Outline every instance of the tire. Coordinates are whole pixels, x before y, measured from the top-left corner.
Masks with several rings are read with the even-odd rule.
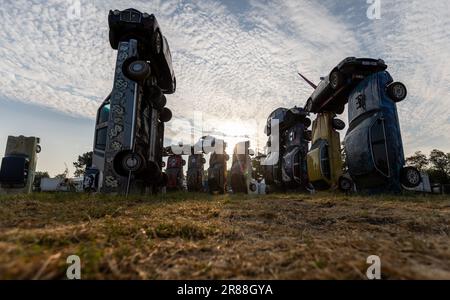
[[[310,118],[305,118],[303,122],[303,123],[305,127],[305,128],[309,128],[311,126],[312,122]]]
[[[347,192],[351,190],[353,186],[353,181],[349,178],[341,176],[338,181],[339,189],[344,192]]]
[[[113,165],[116,173],[122,176],[128,176],[129,172],[135,173],[139,173],[145,169],[145,162],[144,158],[140,155],[136,153],[130,151],[126,151],[118,154],[114,159]]]
[[[156,101],[163,96],[163,93],[161,89],[157,86],[152,86],[148,88],[149,97],[152,102]]]
[[[206,164],[206,159],[204,158],[202,158],[202,164]]]
[[[151,72],[149,64],[146,61],[136,60],[124,66],[124,75],[128,78],[134,81],[138,82],[142,82],[150,76]]]
[[[249,188],[250,191],[252,192],[256,192],[257,188],[256,184],[252,183],[250,183]]]
[[[161,110],[166,106],[167,102],[167,97],[166,99],[165,95],[162,95],[162,96],[158,98],[154,98],[152,102],[153,106],[156,110]]]
[[[344,78],[343,74],[339,71],[337,70],[333,70],[335,71],[332,71],[329,77],[330,86],[335,90],[339,89],[344,83]]]
[[[304,139],[309,142],[313,141],[312,140],[312,131],[310,130],[306,130],[304,134]]]
[[[400,178],[401,184],[406,187],[409,188],[413,188],[418,186],[421,182],[422,181],[420,173],[416,168],[412,167],[404,167],[401,171]]]
[[[335,130],[342,130],[344,129],[346,125],[345,122],[339,119],[334,118],[332,121],[332,125]]]
[[[387,93],[390,98],[395,102],[399,102],[405,99],[407,95],[407,91],[406,86],[402,83],[398,82],[394,82],[387,86]]]
[[[169,122],[172,118],[172,114],[171,110],[165,107],[161,110],[161,111],[159,115],[159,120],[164,123]]]
[[[36,149],[35,152],[39,154],[40,152],[41,154],[42,149],[40,145],[36,145]]]

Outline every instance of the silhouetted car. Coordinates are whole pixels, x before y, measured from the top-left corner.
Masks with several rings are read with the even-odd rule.
[[[316,113],[325,112],[333,112],[337,114],[342,114],[348,100],[348,96],[352,89],[359,82],[371,74],[386,70],[387,66],[382,59],[361,58],[349,57],[342,61],[331,71],[329,75],[323,78],[320,83],[316,86],[299,73],[307,82],[315,88],[314,91],[307,101],[304,109],[308,112]]]
[[[203,153],[196,154],[192,153],[188,159],[187,182],[187,187],[189,192],[200,192],[204,190],[203,185],[204,169],[204,165],[206,161]]]
[[[168,190],[183,190],[184,188],[183,183],[185,176],[184,178],[183,167],[184,167],[186,163],[183,159],[181,155],[169,155],[167,161],[166,173],[167,175],[167,184],[166,186]]]
[[[422,180],[419,171],[410,167],[404,167],[405,163],[401,134],[396,104],[407,96],[407,89],[402,83],[394,82],[391,76],[386,70],[369,76],[356,87],[349,96],[348,111],[349,127],[345,140],[346,159],[349,173],[356,184],[357,189],[372,192],[400,192],[402,183],[405,187],[411,188],[419,185]]]
[[[172,58],[169,46],[166,38],[162,33],[156,18],[153,14],[142,13],[137,10],[129,8],[123,11],[116,10],[110,11],[108,21],[110,30],[109,35],[110,43],[113,49],[118,49],[120,42],[132,39],[139,40],[142,45],[141,49],[139,49],[140,59],[148,62],[152,73],[157,79],[157,84],[165,94],[171,94],[175,92],[176,88],[176,80],[172,65]],[[137,67],[148,68],[143,64],[137,65],[132,66]]]
[[[3,157],[1,166],[0,171],[0,183],[2,187],[15,188],[22,188],[26,186],[28,177],[29,167],[29,158],[24,155],[11,155],[9,156]]]
[[[253,155],[253,151],[249,150],[250,144],[249,140],[244,142],[241,142],[236,145],[233,151],[232,164],[230,172],[231,172],[231,186],[233,193],[255,193],[257,190],[256,180],[253,180],[253,171],[251,157]]]
[[[306,155],[308,151],[308,144],[311,139],[311,132],[307,129],[311,124],[311,120],[307,117],[307,113],[301,108],[294,107],[293,109],[278,108],[269,115],[265,131],[269,138],[267,145],[270,150],[263,162],[264,162],[264,173],[265,183],[270,186],[272,190],[277,188],[286,189],[307,188],[308,184],[306,161]],[[272,140],[277,135],[273,130],[273,120],[278,120],[279,125],[279,148],[277,152],[272,149],[275,145]]]
[[[218,147],[216,143],[222,144],[224,149],[218,149],[219,151],[212,152],[210,158],[209,162],[208,175],[208,186],[209,192],[215,194],[215,193],[224,194],[227,190],[227,161],[229,160],[229,156],[226,152],[226,143],[221,140],[214,139],[211,144],[214,147]]]

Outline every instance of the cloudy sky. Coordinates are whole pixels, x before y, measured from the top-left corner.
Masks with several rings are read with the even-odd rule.
[[[384,58],[395,80],[405,82],[410,96],[398,106],[406,154],[419,150],[427,152],[436,147],[450,153],[450,2],[438,0],[425,1],[415,0],[380,0],[380,19],[367,18],[368,4],[366,0],[325,0],[321,1],[277,0],[270,1],[250,0],[196,1],[172,0],[165,1],[147,0],[138,1],[66,0],[0,0],[0,118],[0,156],[4,151],[7,135],[33,135],[41,137],[43,150],[39,158],[38,169],[47,170],[54,175],[65,170],[64,162],[70,167],[78,154],[91,150],[95,112],[102,100],[111,90],[116,53],[109,47],[107,17],[109,9],[125,9],[131,7],[155,14],[171,46],[178,87],[176,94],[168,96],[168,104],[176,118],[168,127],[168,143],[179,138],[180,128],[193,119],[195,114],[203,113],[203,130],[223,133],[230,143],[249,137],[254,146],[262,146],[265,141],[263,130],[266,117],[274,109],[280,106],[302,106],[312,91],[296,75],[299,70],[316,81],[346,56]]]

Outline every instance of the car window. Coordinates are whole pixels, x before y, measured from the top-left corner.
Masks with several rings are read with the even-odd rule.
[[[378,119],[372,126],[370,132],[373,159],[376,167],[383,175],[389,177],[389,164],[386,145],[384,122],[382,119]]]
[[[103,127],[96,130],[96,139],[95,148],[103,151],[106,149],[107,131],[107,127]]]
[[[110,103],[106,103],[101,107],[99,111],[99,115],[97,124],[101,124],[107,122],[108,122],[110,113]]]

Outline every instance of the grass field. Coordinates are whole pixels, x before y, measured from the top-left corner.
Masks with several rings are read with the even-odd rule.
[[[80,255],[82,279],[364,279],[367,267],[366,258],[370,255],[378,255],[381,259],[382,277],[388,279],[450,279],[450,198],[442,196],[423,196],[415,195],[370,197],[335,195],[328,193],[312,195],[283,194],[254,197],[239,195],[212,196],[200,194],[179,193],[149,197],[131,197],[127,199],[101,195],[71,194],[35,194],[28,196],[0,196],[0,279],[64,279],[67,267],[66,258],[73,254]]]

